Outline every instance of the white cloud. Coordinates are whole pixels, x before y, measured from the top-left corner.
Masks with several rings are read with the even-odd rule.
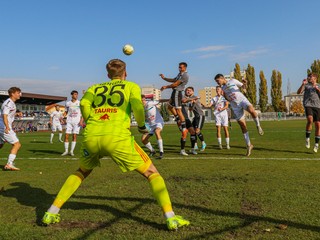
[[[222,51],[230,49],[234,47],[235,46],[229,45],[212,45],[210,46],[201,47],[199,48],[186,50],[182,51],[182,53],[186,53],[201,52],[207,52],[218,51]]]
[[[270,51],[266,48],[258,48],[260,49],[252,50],[247,52],[243,52],[238,54],[234,54],[232,55],[232,59],[235,61],[241,61],[254,58],[258,56],[259,55],[261,55],[269,52]]]
[[[0,78],[1,88],[0,90],[6,90],[13,86],[21,88],[22,92],[50,95],[59,96],[65,96],[69,98],[71,90],[77,90],[82,97],[82,90],[85,90],[95,82],[76,82],[72,81],[42,80],[25,79],[21,78]]]

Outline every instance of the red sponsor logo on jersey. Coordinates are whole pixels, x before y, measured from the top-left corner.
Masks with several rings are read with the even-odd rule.
[[[109,120],[110,118],[108,114],[105,114],[98,119],[100,120]]]
[[[115,108],[98,108],[94,110],[95,112],[95,114],[100,113],[117,113],[117,110],[119,109]]]

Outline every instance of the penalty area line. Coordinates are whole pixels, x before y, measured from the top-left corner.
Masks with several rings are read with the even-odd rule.
[[[270,157],[245,157],[247,156],[239,157],[209,157],[205,156],[193,155],[190,154],[189,156],[184,156],[186,157],[181,156],[173,157],[172,156],[168,157],[164,156],[163,160],[169,159],[167,160],[176,160],[174,159],[181,160],[196,160],[200,159],[209,160],[261,160],[282,161],[319,161],[320,159],[320,158],[292,158]],[[79,158],[70,158],[58,157],[60,158],[55,157],[49,158],[51,157],[44,157],[46,158],[40,157],[30,157],[26,158],[20,157],[22,158],[15,158],[18,160],[24,160],[22,159],[29,160],[71,160],[73,161],[81,159]],[[106,157],[102,158],[103,159],[110,159],[112,158]],[[151,159],[155,162],[158,161],[163,161],[161,160],[155,160]],[[7,160],[7,158],[0,158],[2,160]]]

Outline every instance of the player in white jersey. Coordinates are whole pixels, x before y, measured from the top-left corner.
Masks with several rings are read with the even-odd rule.
[[[157,139],[159,150],[159,155],[158,159],[162,159],[163,157],[164,152],[163,147],[163,141],[161,136],[161,132],[163,128],[164,124],[164,121],[160,113],[160,112],[156,106],[159,104],[159,101],[147,101],[144,95],[141,96],[141,97],[143,105],[144,105],[146,123],[149,125],[150,129],[149,133],[142,135],[142,142],[150,151],[150,156],[154,156],[156,153],[155,149],[154,149],[149,141],[149,138],[155,134]]]
[[[78,134],[79,134],[80,128],[83,124],[83,119],[81,113],[80,106],[80,102],[78,99],[78,93],[75,89],[71,93],[71,95],[72,99],[66,103],[66,108],[65,115],[67,118],[66,123],[67,123],[66,127],[65,140],[64,139],[65,152],[60,156],[64,156],[68,154],[69,144],[69,134],[72,134],[72,139],[70,153],[71,156],[74,156],[74,151],[76,144],[77,133]]]
[[[20,142],[12,128],[12,124],[16,115],[22,115],[16,111],[16,107],[15,102],[20,99],[21,95],[21,89],[17,87],[12,87],[8,90],[9,98],[4,101],[1,107],[0,118],[0,148],[2,148],[5,142],[11,143],[12,147],[8,159],[7,163],[4,167],[4,170],[9,170],[14,171],[21,170],[14,166],[14,161],[19,150],[21,146]]]
[[[213,98],[211,100],[209,107],[214,107],[214,113],[216,125],[217,133],[217,137],[220,150],[221,149],[223,149],[222,145],[221,134],[221,127],[223,127],[225,135],[226,147],[228,149],[230,149],[230,141],[228,127],[228,114],[227,110],[229,106],[229,102],[227,101],[223,95],[222,87],[218,86],[217,85],[216,90],[217,95]]]
[[[60,112],[60,108],[59,105],[56,105],[55,108],[56,110],[51,113],[50,118],[51,130],[52,130],[50,138],[50,142],[52,145],[53,141],[54,133],[55,133],[58,128],[59,134],[59,141],[62,142],[63,142],[62,137],[62,127],[61,122],[63,118],[63,113]]]
[[[236,118],[242,130],[247,146],[247,151],[246,156],[250,156],[253,146],[250,141],[249,135],[246,124],[244,110],[248,111],[251,115],[256,124],[259,134],[263,135],[264,133],[260,125],[257,113],[252,105],[239,89],[241,88],[246,89],[246,84],[239,81],[235,79],[226,80],[222,74],[218,74],[215,76],[215,80],[221,87],[227,100],[229,101],[234,112]]]

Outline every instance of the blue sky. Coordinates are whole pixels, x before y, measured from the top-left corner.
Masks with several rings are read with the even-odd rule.
[[[68,96],[72,89],[82,90],[94,83],[106,81],[105,63],[112,58],[119,58],[127,61],[128,79],[137,82],[140,86],[151,85],[159,87],[166,83],[157,75],[162,72],[168,77],[173,77],[177,74],[179,62],[184,61],[189,64],[190,84],[197,89],[215,85],[212,79],[216,73],[229,74],[237,61],[243,69],[249,63],[255,67],[257,83],[259,82],[259,71],[263,70],[270,86],[270,78],[273,69],[280,70],[283,78],[283,93],[286,94],[287,81],[290,79],[292,91],[296,91],[312,62],[320,57],[320,19],[319,15],[320,1],[313,0],[303,1],[287,0],[251,1],[218,1],[214,0],[192,1],[167,1],[110,1],[104,0],[82,1],[14,0],[10,1],[0,0],[0,90],[15,85],[20,86],[23,91],[54,95]],[[136,52],[130,56],[124,56],[121,50],[125,43],[133,44]],[[165,95],[169,94],[171,90],[165,90]]]

